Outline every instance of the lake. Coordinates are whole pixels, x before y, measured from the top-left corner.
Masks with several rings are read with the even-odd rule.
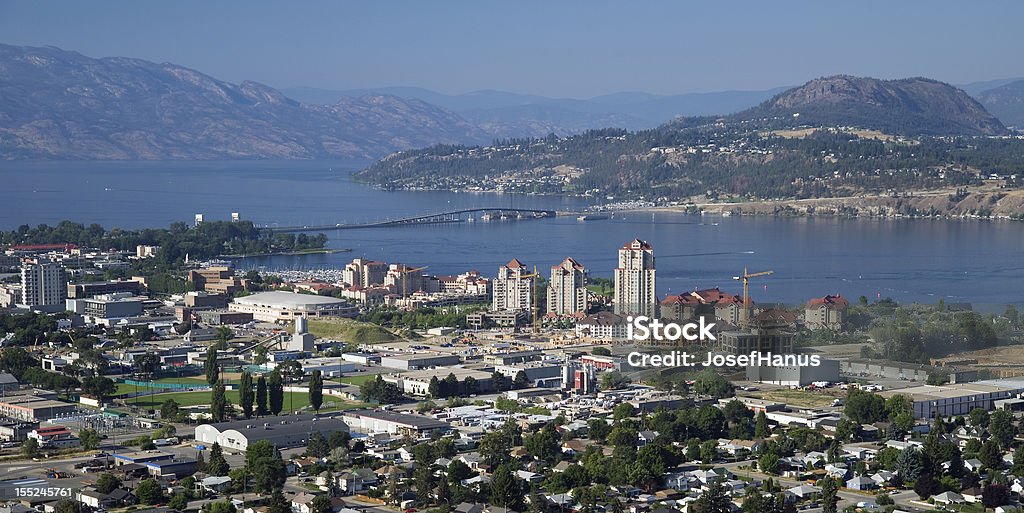
[[[634,212],[610,219],[581,222],[572,217],[537,220],[380,228],[327,232],[330,248],[353,248],[353,253],[248,259],[238,262],[242,268],[338,268],[355,256],[428,267],[431,274],[455,274],[474,268],[490,276],[513,256],[543,272],[569,255],[587,266],[593,276],[611,277],[618,247],[635,237],[647,240],[655,247],[659,295],[716,286],[731,292],[740,292],[733,278],[747,267],[752,272],[774,270],[774,275],[751,281],[751,296],[759,302],[800,302],[817,295],[841,293],[845,296],[891,297],[902,302],[964,302],[993,305],[1024,302],[1024,222],[696,216],[669,212]],[[203,213],[208,220],[228,219],[233,211],[258,224],[285,225],[356,223],[466,208],[494,207],[578,210],[596,201],[591,199],[480,193],[383,191],[350,182],[348,166],[327,162],[252,162],[1,162],[0,228],[9,230],[23,224],[55,223],[64,219],[125,228],[164,227],[175,221],[191,221],[195,213]]]

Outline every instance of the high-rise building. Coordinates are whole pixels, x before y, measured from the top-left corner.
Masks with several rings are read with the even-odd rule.
[[[614,313],[621,315],[643,315],[651,317],[658,315],[658,306],[656,294],[655,271],[655,260],[652,246],[647,242],[635,238],[618,250],[618,266],[614,271],[614,287],[615,291],[614,306]]]
[[[21,300],[20,305],[27,308],[56,311],[63,310],[68,291],[67,287],[68,281],[65,269],[59,264],[46,260],[41,259],[37,260],[26,260],[21,267]]]
[[[588,307],[587,302],[587,273],[584,266],[571,258],[567,258],[560,264],[552,267],[547,293],[547,313],[561,316],[587,312]]]
[[[498,276],[492,283],[492,311],[530,311],[532,307],[532,300],[533,278],[526,265],[514,258],[507,264],[499,268]]]

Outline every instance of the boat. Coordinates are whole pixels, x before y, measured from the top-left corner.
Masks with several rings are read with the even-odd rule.
[[[577,220],[580,221],[603,220],[610,219],[610,216],[607,214],[584,214],[577,217]]]

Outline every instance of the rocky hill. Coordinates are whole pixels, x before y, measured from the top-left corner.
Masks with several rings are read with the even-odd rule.
[[[1004,125],[978,102],[963,91],[943,82],[925,78],[912,78],[896,80],[881,80],[872,78],[837,75],[813,80],[803,85],[781,93],[754,108],[735,114],[732,118],[745,120],[775,118],[778,123],[835,126],[851,126],[880,130],[887,133],[903,135],[998,135],[1008,133]]]
[[[0,45],[0,159],[298,159],[329,158],[371,160],[398,150],[440,143],[478,143],[490,140],[486,134],[449,111],[420,101],[384,95],[344,98],[331,105],[303,105],[272,88],[255,82],[227,83],[186,67],[126,58],[97,59],[51,47],[40,48]]]

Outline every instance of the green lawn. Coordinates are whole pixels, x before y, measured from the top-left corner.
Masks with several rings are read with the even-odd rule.
[[[211,392],[207,391],[197,392],[179,392],[156,394],[144,396],[127,400],[127,404],[134,405],[144,408],[159,408],[164,401],[172,398],[181,406],[209,405],[211,401]],[[309,405],[308,393],[286,392],[284,396],[284,407],[285,411],[299,410]],[[365,407],[363,403],[345,401],[325,395],[322,411],[350,409]],[[230,403],[237,405],[240,401],[238,391],[228,390],[225,395]]]
[[[358,374],[360,375],[345,376],[338,378],[332,378],[331,381],[358,386],[359,386],[368,381],[374,380],[378,374]]]
[[[309,331],[318,337],[339,340],[354,344],[365,343],[379,343],[400,340],[400,337],[388,330],[378,325],[346,319],[322,319],[309,321]]]

